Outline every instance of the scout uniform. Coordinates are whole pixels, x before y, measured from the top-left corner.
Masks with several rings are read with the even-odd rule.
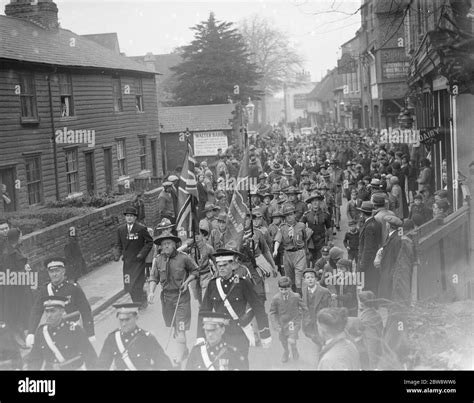
[[[214,250],[220,249],[224,247],[224,232],[220,231],[219,227],[215,229],[211,229],[211,232],[209,240],[210,245],[214,248]],[[220,213],[217,220],[219,222],[227,222],[227,214],[225,213]]]
[[[283,263],[286,277],[287,275],[292,282],[292,290],[296,291],[301,289],[302,276],[302,272],[306,267],[306,229],[304,224],[300,222],[296,222],[295,224],[290,226],[286,221],[280,228],[280,235],[277,235],[276,242],[282,245],[284,250],[283,259]],[[286,206],[281,212],[286,216],[295,212],[294,207],[290,206]]]
[[[245,358],[236,347],[232,346],[222,338],[211,344],[209,341],[200,341],[191,351],[187,362],[186,369],[193,370],[242,370],[246,369],[245,364]],[[202,319],[204,331],[213,332],[220,328],[224,328],[229,325],[230,316],[224,313],[212,312],[204,312],[200,313]]]
[[[132,331],[125,332],[120,329],[115,330],[109,334],[105,341],[99,357],[98,368],[109,370],[113,364],[113,369],[122,370],[151,370],[172,369],[171,362],[156,339],[151,333],[136,326]],[[113,307],[117,309],[117,317],[120,313],[138,315],[139,304],[133,303],[115,304]]]
[[[32,335],[34,334],[41,320],[44,309],[43,301],[47,296],[54,297],[52,296],[66,297],[65,309],[67,315],[76,312],[80,313],[83,328],[89,338],[95,335],[94,328],[94,322],[90,305],[81,287],[76,283],[65,280],[62,283],[55,285],[51,282],[39,289],[39,295],[34,304],[30,316],[28,333]],[[53,270],[58,267],[65,268],[64,259],[55,258],[46,262],[47,270]]]
[[[304,202],[296,198],[294,202],[287,201],[285,204],[291,204],[295,209],[295,215],[296,221],[300,221],[303,215],[307,210],[307,204]],[[297,198],[297,195],[303,193],[298,190],[294,187],[292,186],[287,189],[285,193],[289,196],[290,195],[295,195]]]
[[[326,241],[326,237],[327,231],[331,226],[331,220],[329,214],[320,209],[318,212],[311,210],[305,213],[301,220],[301,222],[307,225],[311,229],[312,233],[311,240],[313,244],[309,246],[309,250],[311,253],[313,262],[314,262],[321,257],[321,248],[325,245]],[[307,203],[311,203],[312,200],[318,200],[322,201],[323,197],[320,195],[315,195],[306,200]]]
[[[84,330],[74,322],[65,321],[64,317],[56,327],[46,324],[41,325],[36,332],[35,337],[35,342],[31,351],[26,360],[28,370],[38,370],[42,369],[51,370],[74,370],[87,368],[88,369],[94,369],[96,365],[97,355]],[[48,296],[43,301],[44,310],[59,309],[65,310],[67,298],[60,296]]]
[[[215,217],[211,217],[210,219],[206,217],[202,219],[201,219],[199,223],[201,226],[201,223],[206,222],[209,226],[209,228],[213,229],[217,229],[218,227],[217,221]],[[212,203],[207,202],[203,211],[204,215],[208,212],[211,211],[219,211],[219,208],[217,207]]]
[[[256,318],[261,339],[262,345],[267,346],[271,343],[271,337],[268,320],[263,301],[259,298],[252,285],[248,280],[240,278],[235,272],[227,280],[221,277],[215,278],[210,281],[200,309],[201,312],[210,311],[230,314],[231,319],[225,333],[224,338],[227,342],[236,347],[245,359],[244,363],[245,369],[248,369],[248,358],[249,346],[255,343],[253,330],[250,324],[254,316]],[[228,261],[232,262],[235,256],[242,258],[241,254],[233,250],[222,249],[217,251],[213,256],[216,263]],[[202,338],[203,334],[202,321],[202,317],[198,321],[198,338]],[[248,305],[251,309],[247,310]]]

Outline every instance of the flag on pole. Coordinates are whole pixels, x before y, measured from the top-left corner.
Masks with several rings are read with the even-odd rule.
[[[249,178],[249,152],[247,144],[244,150],[244,154],[237,181],[229,208],[228,218],[228,222],[225,234],[224,235],[224,244],[227,244],[231,239],[239,250],[243,239],[245,220],[249,210],[247,206],[248,202]]]
[[[178,234],[183,240],[191,237],[193,232],[198,228],[196,209],[198,197],[196,178],[194,170],[196,162],[194,158],[192,148],[190,143],[188,143],[188,147],[183,164],[178,186],[178,213],[176,221],[176,226]]]

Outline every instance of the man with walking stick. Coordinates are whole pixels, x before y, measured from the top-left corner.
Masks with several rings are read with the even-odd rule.
[[[167,348],[172,334],[177,342],[178,352],[175,362],[178,365],[182,363],[189,353],[186,343],[186,331],[190,329],[191,313],[190,293],[188,289],[190,282],[199,277],[199,268],[190,256],[182,252],[177,252],[177,245],[181,242],[180,238],[170,234],[158,237],[154,243],[161,247],[161,253],[155,257],[150,274],[150,286],[148,299],[150,304],[154,302],[156,285],[160,282],[162,288],[161,297],[162,313],[166,326],[170,328],[170,335],[165,350]]]

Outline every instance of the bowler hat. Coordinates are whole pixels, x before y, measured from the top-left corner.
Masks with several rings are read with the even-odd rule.
[[[135,215],[137,217],[138,217],[138,213],[136,208],[132,207],[127,207],[124,213],[122,214],[126,215],[128,214]]]

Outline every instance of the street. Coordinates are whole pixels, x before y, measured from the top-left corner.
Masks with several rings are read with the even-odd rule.
[[[315,354],[315,345],[300,331],[297,344],[300,355],[299,361],[292,360],[284,364],[280,361],[283,351],[277,335],[272,329],[272,346],[267,350],[260,347],[251,347],[249,357],[250,369],[255,370],[312,370],[316,369]],[[165,349],[170,333],[170,329],[166,328],[162,317],[160,297],[157,293],[154,304],[148,306],[146,310],[139,313],[138,325],[142,328],[153,333],[162,347]],[[96,336],[97,340],[94,344],[98,354],[108,334],[118,328],[118,324],[113,307],[109,307],[96,317]],[[187,343],[189,350],[194,344],[196,339],[198,307],[197,301],[192,299],[192,308],[191,327],[187,335]],[[345,212],[347,202],[344,198],[341,210],[341,229],[333,239],[334,245],[343,248],[342,241],[347,228],[347,218]],[[278,290],[277,284],[278,278],[270,278],[266,281],[267,291],[266,311],[268,314],[271,298]],[[172,337],[166,353],[172,360],[175,356],[175,345]],[[132,302],[127,294],[115,303]]]

